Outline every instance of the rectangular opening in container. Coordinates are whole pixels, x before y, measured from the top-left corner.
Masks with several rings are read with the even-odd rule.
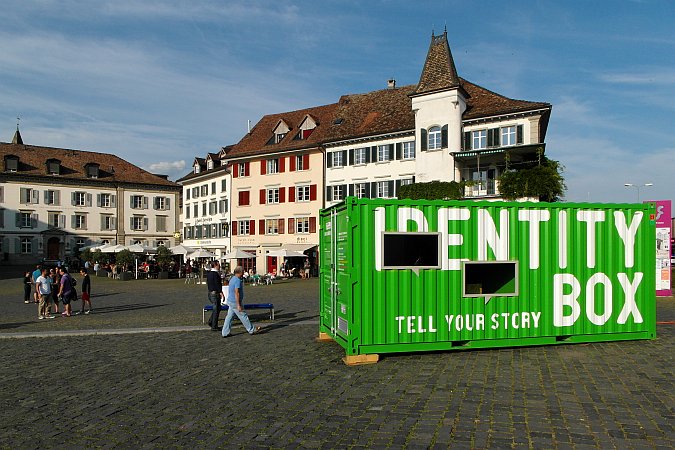
[[[502,261],[474,262],[468,261],[463,263],[463,297],[511,296],[518,296],[518,265],[517,261]]]
[[[409,269],[413,268],[422,269],[437,269],[441,267],[440,260],[440,248],[441,240],[440,233],[432,232],[385,232],[383,235],[383,269]]]

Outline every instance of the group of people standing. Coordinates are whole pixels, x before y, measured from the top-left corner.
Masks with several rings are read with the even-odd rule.
[[[244,309],[244,284],[242,280],[244,271],[241,266],[237,266],[229,280],[221,276],[220,265],[219,261],[212,261],[210,270],[207,272],[206,277],[209,301],[213,304],[213,308],[209,323],[212,331],[221,331],[218,325],[219,316],[222,306],[227,304],[228,312],[222,329],[222,338],[230,337],[231,325],[235,314],[244,326],[247,332],[252,335],[260,332],[262,327],[253,325]]]
[[[55,314],[59,314],[59,303],[63,305],[62,317],[69,317],[73,315],[71,302],[79,300],[76,287],[77,282],[64,266],[60,266],[50,269],[37,265],[34,272],[26,271],[23,278],[24,290],[24,303],[30,303],[31,291],[33,295],[33,302],[38,304],[38,320],[56,318]],[[82,304],[80,313],[87,314],[92,313],[91,294],[91,281],[86,269],[82,268],[80,272],[82,276]],[[88,304],[88,309],[84,309]]]

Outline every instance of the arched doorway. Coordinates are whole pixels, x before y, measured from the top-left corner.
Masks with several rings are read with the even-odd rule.
[[[57,237],[50,237],[47,243],[47,259],[52,260],[56,260],[60,259],[60,239]]]

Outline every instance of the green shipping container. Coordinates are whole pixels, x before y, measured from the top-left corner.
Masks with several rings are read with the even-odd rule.
[[[655,288],[655,235],[654,212],[647,204],[568,204],[368,199],[347,198],[344,202],[321,211],[320,264],[321,290],[320,340],[334,340],[346,350],[346,364],[376,362],[382,353],[452,350],[655,338],[656,319]]]

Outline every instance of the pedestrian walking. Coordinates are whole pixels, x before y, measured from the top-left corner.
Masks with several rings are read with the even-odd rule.
[[[41,276],[42,272],[41,266],[39,263],[37,266],[36,264],[36,269],[32,272],[32,276],[33,282],[35,288],[33,292],[33,298],[34,303],[38,303],[39,299],[39,295],[38,293],[36,284],[37,278]]]
[[[220,274],[220,266],[218,261],[213,261],[211,264],[211,268],[207,273],[206,277],[209,302],[213,304],[212,314],[209,320],[209,324],[212,331],[219,331],[218,325],[219,315],[221,308],[221,299],[223,298],[222,285],[222,280]]]
[[[60,281],[60,285],[59,296],[64,306],[64,311],[61,315],[65,317],[70,317],[72,313],[71,301],[76,297],[74,285],[72,276],[68,272],[68,271],[65,267],[61,266],[59,270],[61,276]]]
[[[49,296],[51,293],[51,283],[48,277],[47,269],[42,269],[41,275],[37,278],[36,283],[36,288],[38,295],[38,319],[41,320],[47,318],[55,318],[51,315],[47,312],[48,307]]]
[[[82,299],[82,303],[80,313],[86,314],[90,314],[93,310],[91,301],[90,297],[91,293],[91,280],[88,273],[87,269],[81,269],[80,273],[83,277],[81,285]],[[88,311],[85,311],[85,304],[89,305]]]
[[[24,303],[26,304],[30,303],[30,296],[33,284],[33,282],[32,275],[30,271],[25,271],[24,274],[23,282],[24,296]]]
[[[247,314],[244,309],[244,283],[242,282],[243,270],[242,266],[237,266],[234,271],[234,276],[230,279],[229,288],[229,294],[227,299],[228,311],[222,331],[222,336],[225,338],[230,335],[231,325],[234,315],[236,315],[242,323],[248,333],[252,335],[261,331],[261,327],[255,327],[250,321]]]

